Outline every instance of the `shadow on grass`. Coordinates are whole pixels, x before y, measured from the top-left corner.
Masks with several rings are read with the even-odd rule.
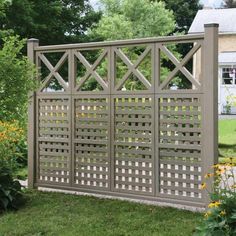
[[[236,151],[236,144],[227,144],[219,143],[218,147],[220,148],[227,149],[235,149]]]
[[[218,148],[219,146],[219,157],[236,157],[236,144],[229,144],[219,143]]]

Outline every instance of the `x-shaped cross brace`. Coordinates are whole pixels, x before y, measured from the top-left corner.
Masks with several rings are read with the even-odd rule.
[[[149,89],[151,88],[151,84],[150,83],[137,68],[149,52],[150,52],[151,48],[149,45],[145,50],[139,57],[135,63],[133,64],[129,59],[120,49],[116,48],[115,51],[116,53],[128,67],[128,71],[118,83],[115,87],[116,90],[120,90],[121,89],[123,85],[132,73],[134,74],[147,89]]]
[[[80,79],[76,87],[76,91],[78,91],[82,86],[87,79],[91,76],[93,76],[96,80],[102,87],[105,90],[107,90],[108,87],[106,83],[105,82],[96,71],[96,69],[101,62],[106,56],[107,55],[107,51],[105,48],[104,50],[94,63],[95,64],[91,65],[90,64],[85,58],[79,51],[75,53],[76,56],[79,60],[85,67],[87,71],[86,72],[84,76]]]
[[[162,83],[159,88],[161,89],[165,89],[166,87],[177,73],[179,72],[177,71],[181,71],[185,76],[192,84],[192,85],[196,87],[196,89],[199,89],[201,85],[200,84],[186,68],[184,67],[187,62],[191,59],[196,52],[201,46],[201,44],[199,43],[197,43],[180,62],[176,59],[176,58],[165,46],[161,45],[160,47],[161,51],[165,53],[168,58],[173,62],[176,67],[175,68]]]
[[[40,88],[40,92],[41,91],[46,87],[47,87],[53,77],[54,76],[59,83],[64,89],[65,90],[67,90],[68,86],[64,80],[58,72],[58,71],[67,59],[68,55],[68,54],[66,51],[58,62],[54,68],[52,65],[45,56],[45,55],[41,53],[40,52],[39,57],[41,60],[49,70],[50,72],[50,73],[46,78],[42,84]]]

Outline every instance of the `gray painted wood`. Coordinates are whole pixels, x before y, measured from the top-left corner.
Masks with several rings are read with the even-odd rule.
[[[202,206],[206,204],[208,200],[200,189],[200,185],[208,168],[217,161],[217,79],[217,25],[207,25],[203,35],[198,35],[129,40],[110,42],[47,46],[39,46],[33,41],[28,43],[28,56],[39,68],[43,63],[49,70],[49,74],[45,79],[35,96],[35,103],[29,106],[29,178],[30,187],[34,186],[34,176],[36,176],[36,186],[57,188],[108,194],[191,205]],[[185,66],[200,48],[203,52],[202,68],[203,72],[200,82],[189,72]],[[167,43],[187,43],[193,43],[192,48],[182,60],[178,60],[167,47]],[[160,51],[164,52],[167,57],[173,62],[176,68],[166,76],[165,81],[160,81],[161,66],[160,59]],[[172,90],[170,84],[180,70],[192,84],[192,88]],[[131,75],[135,75],[139,83],[143,85],[142,90],[123,90]],[[100,90],[94,91],[85,91],[84,85],[91,75],[100,86]],[[53,53],[61,52],[62,55],[54,67],[47,57],[48,52]],[[65,91],[55,91],[51,88],[45,90],[49,85],[53,76]],[[141,53],[134,59],[127,53],[128,49],[138,47]],[[68,66],[68,75],[69,81],[66,83],[60,70],[66,62]],[[117,57],[127,69],[118,81],[119,66]],[[140,66],[144,61],[148,63],[145,69],[149,70],[150,78],[144,74]],[[96,49],[101,53],[92,61],[85,53],[95,53]],[[102,62],[105,69],[103,75],[98,69]]]

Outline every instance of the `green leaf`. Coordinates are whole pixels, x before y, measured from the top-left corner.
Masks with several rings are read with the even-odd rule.
[[[8,207],[9,201],[7,197],[2,197],[4,198],[0,198],[0,202],[1,202],[4,209],[5,211]]]
[[[236,221],[236,213],[233,213],[230,218],[233,219],[235,219]]]

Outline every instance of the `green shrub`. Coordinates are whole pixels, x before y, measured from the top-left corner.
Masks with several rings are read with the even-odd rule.
[[[224,164],[220,165],[218,164],[214,166],[214,173],[210,173],[206,174],[205,179],[214,178],[213,186],[211,186],[212,191],[210,195],[211,202],[208,207],[208,210],[205,214],[205,218],[201,226],[197,227],[195,235],[206,236],[236,236],[236,176],[232,162],[229,164]],[[209,191],[208,188],[207,183],[202,183],[202,189],[205,189]]]
[[[16,149],[16,160],[19,165],[20,168],[26,167],[27,165],[28,152],[26,136],[24,134],[17,144]]]
[[[18,120],[21,124],[23,128],[26,124],[27,112],[28,100],[28,96],[29,92],[35,89],[37,85],[35,80],[32,79],[35,73],[35,68],[33,64],[29,62],[28,58],[22,54],[22,50],[25,44],[25,40],[20,40],[18,36],[11,36],[3,39],[4,43],[2,48],[0,50],[0,108],[0,120],[7,121]]]
[[[4,166],[0,166],[0,213],[8,209],[17,209],[23,202],[23,197],[21,189],[21,185],[20,185],[19,181],[15,180],[14,179],[10,168]]]
[[[18,157],[22,155],[18,151],[19,144],[24,137],[24,131],[20,128],[19,123],[15,121],[13,122],[4,122],[0,121],[0,212],[9,209],[15,209],[22,201],[21,185],[20,185],[19,181],[15,180],[15,174],[19,165]]]

